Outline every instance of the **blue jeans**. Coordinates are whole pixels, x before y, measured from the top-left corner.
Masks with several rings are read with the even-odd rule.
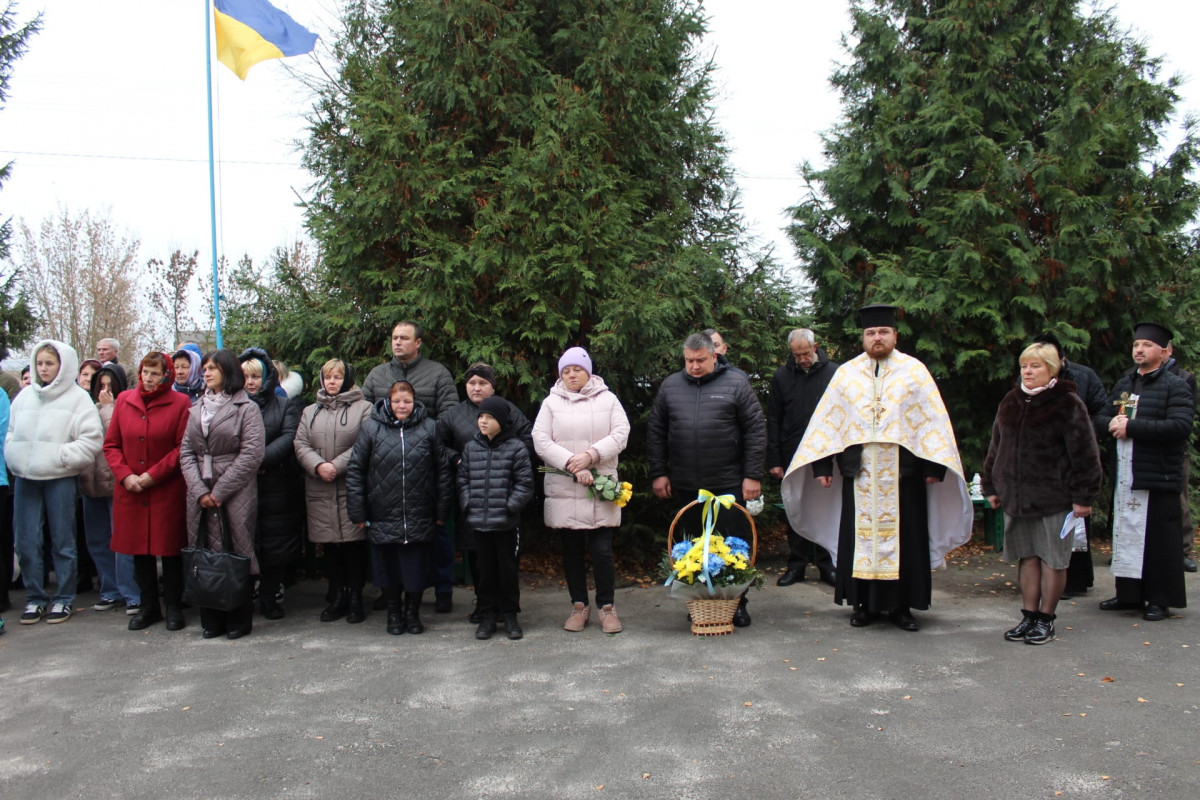
[[[100,583],[99,591],[102,600],[122,599],[128,604],[140,603],[140,591],[134,575],[133,556],[115,553],[111,550],[113,497],[94,497],[82,496],[84,532],[88,550],[96,567]]]
[[[48,521],[51,539],[51,553],[56,580],[55,603],[74,604],[77,577],[77,562],[75,516],[76,477],[47,480],[36,480],[14,477],[14,514],[15,542],[22,576],[26,590],[26,602],[46,606],[50,600],[44,586],[43,522]]]

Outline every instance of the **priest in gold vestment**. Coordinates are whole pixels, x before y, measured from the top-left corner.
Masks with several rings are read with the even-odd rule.
[[[862,628],[884,613],[901,630],[916,631],[920,627],[911,609],[928,610],[932,591],[931,569],[942,567],[945,555],[971,538],[973,509],[949,417],[932,376],[920,361],[896,350],[897,336],[894,306],[873,305],[860,309],[864,352],[837,369],[783,478],[783,498],[793,530],[830,549],[836,563],[835,603],[852,605],[851,625]]]

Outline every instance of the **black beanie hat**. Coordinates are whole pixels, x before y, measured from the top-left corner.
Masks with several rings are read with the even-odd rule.
[[[490,365],[480,362],[471,365],[466,371],[464,378],[464,383],[473,377],[477,376],[487,380],[492,386],[494,390],[497,386],[497,378],[495,370]]]
[[[492,416],[499,424],[502,430],[506,429],[510,423],[509,414],[509,403],[502,398],[494,395],[486,398],[480,403],[478,410],[478,414],[486,413]]]

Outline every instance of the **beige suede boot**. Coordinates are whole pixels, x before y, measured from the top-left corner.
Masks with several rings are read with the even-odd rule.
[[[600,607],[599,612],[602,632],[606,634],[614,634],[622,631],[622,626],[612,604]]]
[[[573,609],[564,626],[564,629],[571,632],[579,632],[583,630],[588,622],[590,614],[590,607],[578,602],[573,604]]]

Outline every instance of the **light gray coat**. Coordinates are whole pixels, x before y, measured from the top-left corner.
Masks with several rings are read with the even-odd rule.
[[[297,459],[305,474],[305,493],[307,505],[309,540],[315,543],[339,543],[365,540],[365,531],[350,521],[346,506],[346,472],[361,423],[370,416],[372,405],[363,398],[362,390],[356,386],[330,397],[323,388],[318,391],[317,402],[304,408],[294,444]],[[332,482],[327,482],[318,476],[316,468],[327,461],[337,469],[337,478]]]

